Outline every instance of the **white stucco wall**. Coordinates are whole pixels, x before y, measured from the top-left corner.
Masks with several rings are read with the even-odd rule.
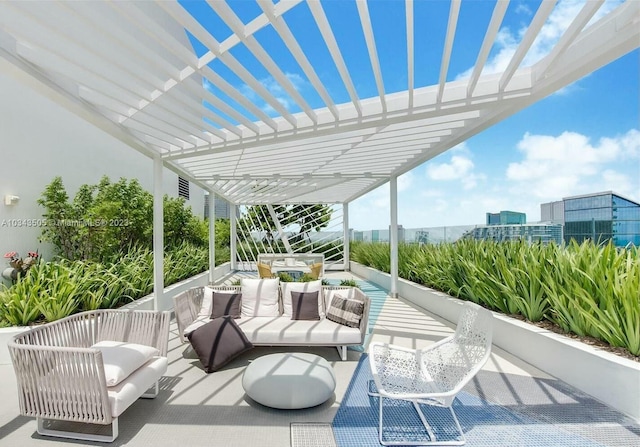
[[[36,202],[47,184],[56,176],[61,176],[69,196],[73,198],[79,186],[86,183],[95,184],[105,174],[113,181],[123,178],[137,178],[145,189],[152,191],[153,183],[153,161],[47,98],[0,70],[0,257],[9,251],[17,251],[22,255],[37,248],[47,259],[53,251],[49,245],[37,242],[42,229],[36,227],[28,227],[26,219],[40,219],[44,210]],[[191,184],[189,204],[197,215],[202,216],[204,207],[204,190]],[[164,178],[164,193],[177,197],[177,174],[165,169]],[[21,198],[16,205],[6,206],[3,201],[6,195],[14,195]],[[0,270],[8,265],[0,258]]]

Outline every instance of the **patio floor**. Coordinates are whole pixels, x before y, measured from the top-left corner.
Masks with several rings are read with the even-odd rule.
[[[236,359],[222,370],[212,374],[205,374],[188,345],[180,343],[176,325],[172,323],[169,344],[169,370],[162,380],[160,396],[153,400],[138,400],[119,418],[120,434],[112,446],[240,446],[283,447],[291,445],[291,423],[334,423],[337,444],[341,447],[379,445],[368,437],[372,434],[370,425],[364,422],[365,415],[350,419],[347,405],[364,405],[368,416],[377,414],[375,408],[356,399],[355,386],[360,387],[358,380],[366,379],[360,352],[349,349],[347,361],[340,361],[336,348],[255,348]],[[495,446],[530,445],[532,434],[538,434],[552,445],[640,446],[640,426],[623,415],[494,346],[491,357],[483,369],[465,389],[461,405],[483,410],[473,413],[484,419],[469,425],[464,422],[465,409],[459,414],[470,446],[485,445],[480,438]],[[327,402],[311,409],[288,411],[270,409],[253,402],[244,393],[241,382],[244,369],[253,359],[271,352],[293,351],[320,354],[332,364],[337,378],[335,396]],[[372,297],[370,340],[386,341],[410,347],[423,347],[453,332],[453,325],[418,309],[400,299],[388,299],[384,290],[360,280],[361,288]],[[11,365],[0,365],[0,446],[105,445],[105,444],[47,438],[37,435],[35,419],[19,416],[15,380]],[[329,446],[320,437],[293,446]],[[331,281],[352,276],[348,273],[327,273]],[[487,408],[494,419],[490,423]],[[345,405],[337,418],[341,404]]]

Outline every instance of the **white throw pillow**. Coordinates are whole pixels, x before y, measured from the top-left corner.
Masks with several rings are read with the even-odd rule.
[[[324,309],[322,297],[322,283],[321,279],[316,281],[304,282],[282,282],[281,284],[283,301],[283,315],[292,318],[292,301],[291,292],[312,292],[319,291],[318,308],[318,312],[321,319],[324,317]]]
[[[197,317],[204,317],[209,318],[212,312],[213,292],[213,288],[206,286],[204,288],[204,295],[202,301],[200,310]]]
[[[262,279],[242,278],[241,282],[242,304],[242,316],[276,317],[280,315],[279,310],[279,278],[271,279]]]
[[[132,343],[109,341],[102,341],[90,347],[95,348],[101,351],[103,360],[106,382],[108,387],[115,386],[124,380],[131,374],[147,362],[151,358],[159,355],[159,351],[154,347]]]

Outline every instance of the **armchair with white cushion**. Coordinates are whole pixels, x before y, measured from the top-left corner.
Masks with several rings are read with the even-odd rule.
[[[8,344],[17,380],[20,414],[37,418],[37,432],[42,435],[105,442],[112,442],[118,435],[118,417],[140,397],[153,398],[159,393],[159,380],[166,371],[168,366],[167,351],[170,317],[170,312],[131,310],[99,310],[79,313],[63,319],[32,328],[15,336]],[[56,420],[95,425],[92,433],[84,429],[72,430],[73,424],[61,424]],[[105,435],[101,426],[111,426]]]

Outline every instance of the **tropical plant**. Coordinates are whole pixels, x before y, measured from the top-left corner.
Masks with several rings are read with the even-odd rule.
[[[73,200],[69,202],[69,197],[60,177],[56,177],[45,189],[38,202],[45,210],[43,216],[47,224],[42,231],[41,240],[51,242],[56,248],[58,255],[71,260],[89,260],[99,262],[113,263],[131,246],[142,246],[151,248],[153,228],[153,196],[141,187],[138,181],[121,179],[113,184],[105,175],[97,185],[82,185]],[[166,247],[178,246],[185,241],[197,245],[205,247],[208,242],[208,224],[193,214],[190,208],[185,206],[184,199],[164,196],[164,239]]]
[[[340,286],[357,287],[359,288],[359,285],[356,280],[350,279],[344,279],[339,282]]]
[[[579,244],[574,241],[566,246],[530,244],[523,241],[505,242],[462,240],[452,244],[399,246],[399,275],[411,280],[507,314],[518,314],[531,321],[549,320],[567,332],[594,337],[616,346],[624,347],[636,356],[640,354],[640,249],[636,247],[618,248],[611,243],[599,246],[589,241]],[[389,273],[389,245],[354,242],[351,246],[351,259]]]

